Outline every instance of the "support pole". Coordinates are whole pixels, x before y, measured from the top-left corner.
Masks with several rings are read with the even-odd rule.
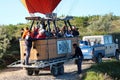
[[[63,31],[65,32],[63,33],[68,32],[68,30],[67,21],[64,21],[65,25],[65,26],[67,30]]]
[[[68,19],[67,21],[68,25],[69,25],[71,30],[72,30],[72,26],[69,21]]]
[[[34,23],[34,21],[33,19],[31,26],[30,27],[30,32]]]
[[[53,20],[54,28],[57,36],[58,33],[55,20]]]
[[[51,32],[50,26],[50,22],[51,21],[47,20],[48,30],[48,32]]]

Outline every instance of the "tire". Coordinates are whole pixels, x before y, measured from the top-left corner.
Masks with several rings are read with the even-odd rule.
[[[100,54],[99,53],[97,57],[93,57],[93,61],[96,63],[101,63],[102,61],[102,55]]]
[[[40,74],[39,73],[39,70],[35,70],[34,73],[36,75]]]
[[[98,54],[97,61],[97,63],[101,63],[102,61],[102,55],[100,54]]]
[[[26,70],[27,75],[33,75],[33,70]]]
[[[63,65],[58,68],[58,73],[61,75],[65,74],[64,73],[64,66]]]
[[[58,67],[56,66],[52,66],[51,70],[51,74],[54,76],[58,76]]]
[[[116,60],[120,61],[119,60],[120,58],[120,53],[117,51],[116,50],[115,56]]]

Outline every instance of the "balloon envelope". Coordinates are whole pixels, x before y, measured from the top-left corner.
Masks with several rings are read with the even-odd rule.
[[[22,2],[29,12],[30,13],[37,13],[38,12],[44,14],[48,14],[53,12],[53,11],[57,6],[60,2],[62,0],[21,0],[21,2]]]

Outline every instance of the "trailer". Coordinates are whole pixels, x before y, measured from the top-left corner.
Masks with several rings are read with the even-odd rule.
[[[17,67],[21,67],[25,69],[26,69],[27,76],[28,75],[34,75],[32,74],[37,75],[38,75],[40,70],[47,70],[45,69],[50,70],[51,74],[54,76],[56,76],[64,74],[64,63],[69,61],[74,59],[70,57],[71,58],[62,58],[49,60],[43,61],[44,60],[34,61],[30,64],[32,65],[23,65],[21,60],[15,62],[7,66],[10,67],[14,68]]]
[[[64,63],[69,61],[72,60],[73,60],[72,55],[74,55],[74,49],[72,48],[72,44],[77,42],[78,44],[79,38],[77,37],[73,37],[75,38],[66,38],[54,39],[38,40],[34,41],[33,44],[31,51],[29,61],[30,59],[30,65],[24,65],[24,63],[23,63],[26,56],[25,45],[24,40],[20,40],[20,48],[21,56],[21,60],[20,60],[9,65],[7,66],[10,67],[24,67],[22,68],[26,69],[26,71],[28,75],[34,75],[32,74],[38,75],[40,70],[42,70],[47,69],[51,71],[51,74],[55,76],[64,74]]]
[[[73,60],[72,56],[74,55],[74,50],[72,46],[72,44],[77,43],[75,44],[79,44],[79,36],[75,37],[64,37],[66,36],[61,37],[57,37],[57,36],[53,38],[54,37],[48,36],[46,38],[42,39],[36,39],[32,41],[32,47],[30,53],[29,61],[29,65],[24,65],[24,63],[26,55],[26,48],[25,39],[21,39],[19,40],[20,46],[20,60],[9,65],[8,67],[22,67],[27,70],[26,71],[28,75],[34,75],[32,74],[38,75],[40,70],[46,69],[50,70],[52,75],[56,76],[64,73],[64,63],[68,61]],[[47,23],[48,31],[48,33],[50,33],[49,28],[50,30],[50,23],[53,22],[55,30],[56,28],[55,20],[56,21],[64,21],[65,25],[71,27],[69,20],[73,19],[71,18],[73,17],[66,17],[61,19],[59,18],[54,19],[52,18],[53,19],[48,18],[50,19],[46,19],[39,17],[26,17],[26,19],[32,21],[32,22],[29,29],[31,30],[35,23],[35,25],[40,25],[41,23],[39,22],[44,21]],[[56,31],[57,33],[57,30]]]

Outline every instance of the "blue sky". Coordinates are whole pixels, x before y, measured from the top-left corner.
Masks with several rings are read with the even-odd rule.
[[[114,13],[112,14],[120,16],[120,0],[62,0],[55,10],[54,12],[55,12],[59,15],[57,16],[65,15],[80,16],[96,15],[102,15],[110,13]],[[20,0],[1,0],[0,3],[0,25],[7,24],[11,24],[26,23],[27,21],[25,19],[26,16],[30,16],[28,12],[24,6],[22,4]],[[36,14],[38,15],[44,17],[40,14]]]

